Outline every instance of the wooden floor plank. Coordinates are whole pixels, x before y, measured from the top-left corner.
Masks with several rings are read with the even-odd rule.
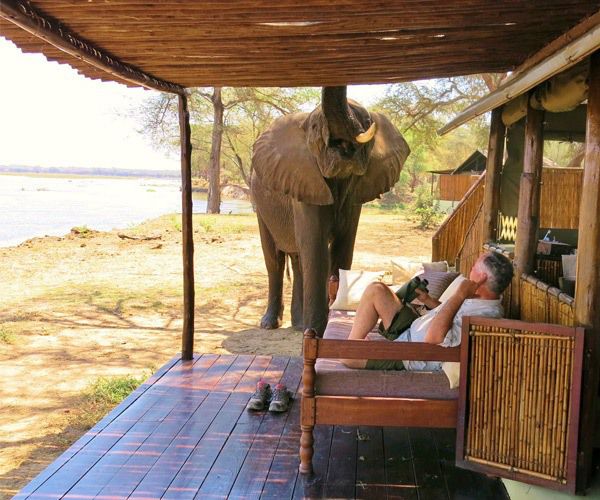
[[[157,387],[157,383],[167,378],[178,378],[181,374],[181,362],[178,362],[153,385],[145,393],[145,397],[138,399],[123,411],[111,422],[88,442],[86,446],[75,454],[33,492],[30,494],[29,498],[59,498],[72,488],[114,445],[122,439],[131,428],[139,422],[154,420],[149,415],[163,415],[167,413],[170,403],[163,388]],[[198,362],[203,363],[205,359],[203,356]]]
[[[261,500],[279,500],[292,498],[298,473],[299,461],[300,417],[301,389],[302,358],[292,358],[289,363],[286,372],[297,372],[299,381],[295,392],[293,404],[289,410],[290,414],[287,420],[261,494]]]
[[[357,446],[357,427],[351,426],[335,426],[334,429],[329,460],[328,473],[325,488],[325,497],[351,498],[355,498],[356,474]]]
[[[87,432],[37,476],[31,481],[14,497],[15,499],[24,500],[50,478],[59,469],[81,450],[103,429],[110,423],[120,416],[158,380],[163,376],[176,364],[181,360],[179,355],[171,359],[144,382],[113,410],[110,412]]]
[[[260,498],[262,490],[290,413],[289,411],[284,413],[274,413],[266,411],[264,417],[229,494],[231,498]],[[273,388],[280,382],[287,387],[291,388],[292,392],[296,393],[300,382],[301,374],[296,363],[291,366],[289,361],[280,379],[273,378],[268,380]]]
[[[436,443],[440,460],[442,472],[445,478],[450,499],[459,498],[483,498],[493,500],[509,500],[506,490],[500,479],[494,478],[489,478],[484,475],[476,473],[472,471],[461,469],[455,466],[455,457],[456,431],[452,429],[432,429],[432,435]]]
[[[219,357],[209,366],[203,367],[200,361],[194,365],[189,366],[181,375],[178,380],[166,381],[161,387],[168,388],[169,396],[166,400],[171,409],[164,417],[158,417],[159,425],[151,434],[120,468],[111,481],[99,492],[99,496],[106,498],[111,497],[125,498],[129,497],[177,435],[198,409],[209,393],[209,389],[201,388],[205,386],[212,387],[216,377],[220,378],[233,361],[233,357]],[[203,382],[206,377],[209,382]]]
[[[412,453],[409,437],[408,429],[404,428],[391,428],[383,428],[385,468],[387,487],[387,496],[388,500],[417,500],[418,498]]]
[[[233,485],[265,415],[265,412],[253,412],[247,411],[242,413],[230,435],[206,477],[198,493],[196,498],[210,498],[227,497]],[[263,376],[263,380],[276,381],[280,379],[288,363],[289,358],[273,358]]]
[[[417,491],[420,500],[429,500],[448,499],[446,484],[441,470],[437,448],[431,433],[431,429],[419,428],[409,429],[409,434],[414,463],[416,479],[418,487]]]
[[[238,420],[243,413],[251,392],[260,378],[262,377],[270,362],[270,358],[262,356],[255,358],[238,383],[222,408],[190,455],[187,461],[179,471],[163,496],[166,499],[187,499],[194,498],[209,471]]]
[[[161,404],[158,412],[148,412],[143,420],[137,423],[143,426],[142,431],[134,427],[100,460],[77,483],[69,492],[70,496],[75,497],[81,495],[96,495],[108,484],[112,481],[118,481],[120,469],[131,465],[128,461],[154,433],[164,419],[163,416],[167,406]],[[193,379],[210,378],[212,374],[221,370],[222,363],[217,363],[218,356],[207,356],[202,361],[194,363],[183,363],[177,379],[172,378],[159,385],[160,401],[167,401],[171,398],[164,398],[165,394],[172,396],[179,395],[177,404],[198,404],[205,409],[204,398],[210,393],[206,390],[200,393],[189,390],[190,383]],[[171,392],[170,388],[179,386],[179,392]],[[130,443],[136,446],[131,447]],[[228,360],[225,365],[229,364]]]
[[[357,439],[356,486],[356,498],[379,500],[387,496],[386,488],[385,463],[382,427],[366,427],[361,426],[358,430]]]
[[[325,498],[325,488],[328,475],[329,460],[333,436],[333,431],[334,427],[329,425],[319,425],[315,427],[313,435],[314,439],[313,474],[298,474],[294,490],[293,498],[296,500],[304,498]]]
[[[214,376],[212,388],[207,385],[207,376],[203,384],[194,384],[195,387],[202,387],[211,391],[206,399],[174,439],[134,491],[130,498],[158,499],[162,497],[210,425],[216,417],[229,396],[229,392],[240,380],[250,364],[252,357],[248,356],[241,356],[234,359],[228,369],[218,380]]]

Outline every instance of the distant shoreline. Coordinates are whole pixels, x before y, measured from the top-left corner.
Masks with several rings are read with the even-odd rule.
[[[144,169],[90,168],[86,167],[48,167],[10,166],[0,165],[0,174],[13,175],[28,175],[60,177],[67,177],[71,176],[84,177],[128,178],[137,178],[144,177],[166,179],[178,179],[181,174],[177,171],[154,170]]]

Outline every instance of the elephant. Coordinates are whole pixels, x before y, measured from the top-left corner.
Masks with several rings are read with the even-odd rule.
[[[252,160],[251,194],[256,210],[261,244],[268,275],[268,305],[260,323],[261,328],[274,329],[281,325],[283,310],[282,294],[286,255],[290,260],[293,273],[291,318],[294,329],[312,328],[321,336],[327,323],[328,309],[327,283],[330,275],[337,275],[340,269],[351,269],[355,241],[362,204],[377,198],[396,184],[410,149],[404,138],[388,118],[380,113],[370,112],[355,101],[347,99],[345,86],[323,88],[320,105],[311,112],[302,112],[285,115],[275,120],[254,143]]]

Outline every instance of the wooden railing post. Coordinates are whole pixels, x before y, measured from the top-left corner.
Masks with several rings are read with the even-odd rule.
[[[591,59],[589,89],[587,109],[585,160],[582,194],[580,207],[577,269],[575,299],[575,324],[586,327],[586,337],[584,349],[584,368],[582,392],[582,410],[579,445],[578,476],[578,489],[582,491],[591,475],[594,432],[600,432],[595,426],[595,415],[600,409],[597,402],[600,373],[600,52],[596,52]]]
[[[179,94],[179,115],[181,146],[181,160],[182,224],[183,270],[183,293],[184,297],[183,312],[182,345],[182,360],[189,360],[193,359],[194,341],[194,309],[195,299],[193,255],[194,251],[193,238],[192,207],[191,162],[192,147],[191,142],[191,133],[187,97]]]
[[[300,450],[300,461],[299,472],[305,474],[310,474],[313,472],[312,459],[314,452],[314,440],[313,433],[315,422],[315,392],[314,387],[316,375],[315,370],[315,366],[317,355],[317,344],[316,331],[312,329],[307,329],[304,333],[303,351],[304,363],[302,380],[303,384],[301,408],[301,427]]]
[[[515,255],[516,270],[519,275],[524,273],[529,274],[533,273],[534,261],[538,237],[540,206],[540,187],[543,159],[543,111],[532,108],[528,100],[528,105],[525,135],[525,144],[523,170],[520,183],[518,215],[518,222]]]
[[[504,153],[505,127],[502,121],[502,106],[492,111],[488,149],[488,154],[486,168],[486,174],[483,203],[483,242],[497,241],[498,217],[500,198],[501,171]]]

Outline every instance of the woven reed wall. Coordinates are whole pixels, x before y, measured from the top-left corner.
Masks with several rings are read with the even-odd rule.
[[[540,203],[541,210],[540,217],[540,227],[572,229],[578,228],[579,222],[579,212],[581,196],[583,175],[583,169],[568,169],[544,168],[542,172],[542,183]]]
[[[465,455],[468,460],[482,464],[495,466],[537,477],[545,478],[565,484],[567,476],[567,453],[570,392],[574,354],[574,338],[501,328],[472,325],[471,339],[469,387],[470,410],[468,416]]]
[[[468,276],[473,265],[482,252],[483,246],[483,210],[481,205],[480,208],[474,220],[465,237],[464,243],[456,258],[456,267],[459,272],[466,276]]]
[[[447,260],[451,265],[455,262],[460,250],[464,245],[467,234],[471,228],[474,220],[481,208],[483,200],[484,180],[485,176],[483,174],[479,179],[472,187],[453,212],[444,222],[432,238],[432,261]]]
[[[456,201],[461,200],[468,191],[472,185],[476,183],[480,176],[479,174],[475,175],[456,175],[444,174],[439,176],[439,200]]]
[[[522,275],[519,281],[520,287],[520,299],[519,304],[520,314],[520,318],[525,321],[556,324],[567,326],[574,326],[574,299],[555,288],[532,276]]]

